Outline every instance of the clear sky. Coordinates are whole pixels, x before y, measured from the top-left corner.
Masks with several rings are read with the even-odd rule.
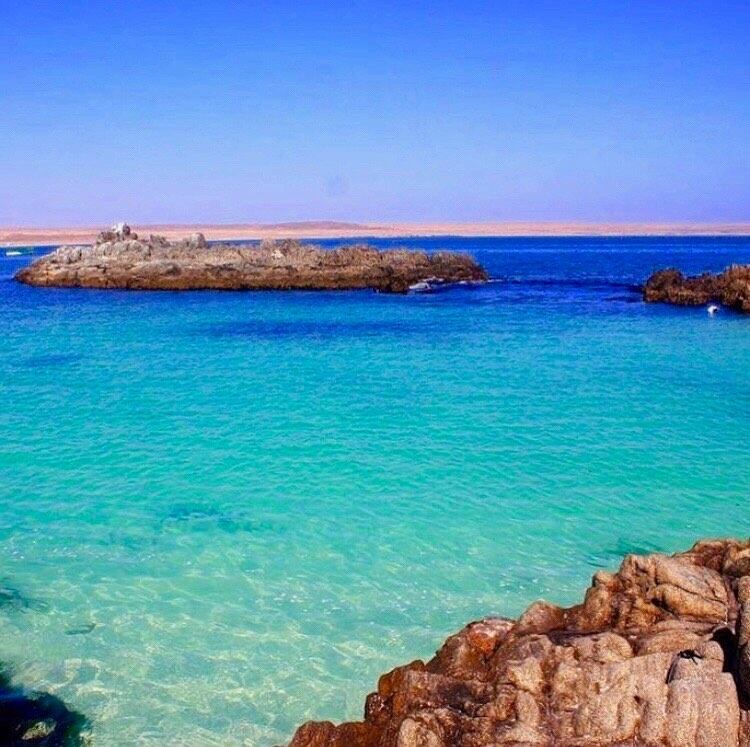
[[[248,1],[14,2],[0,2],[0,225],[103,224],[122,217],[135,222],[257,222],[313,219],[368,220],[635,220],[733,221],[750,219],[750,2],[659,1],[384,2]]]

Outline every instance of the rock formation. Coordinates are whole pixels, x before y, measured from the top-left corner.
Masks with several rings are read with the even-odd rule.
[[[18,281],[39,286],[171,290],[194,289],[352,289],[371,288],[379,291],[402,293],[421,282],[430,284],[487,280],[487,273],[470,256],[449,252],[428,253],[401,249],[382,251],[367,246],[357,245],[330,250],[293,241],[263,242],[259,247],[224,244],[209,246],[200,232],[180,242],[169,242],[162,237],[153,235],[146,240],[139,240],[126,224],[118,224],[109,231],[101,232],[94,247],[65,246],[37,260],[16,275]]]
[[[68,708],[63,701],[51,694],[36,692],[29,693],[19,687],[12,684],[5,671],[0,668],[0,744],[10,747],[82,747],[88,743],[89,728],[88,721],[83,715]]]
[[[647,281],[643,290],[644,300],[648,302],[661,302],[686,306],[703,305],[711,302],[719,303],[746,313],[750,313],[750,266],[735,265],[718,274],[705,273],[699,276],[686,277],[678,269],[665,269],[652,274]]]
[[[750,739],[750,541],[702,541],[684,554],[672,555],[627,556],[617,573],[597,572],[582,604],[565,610],[547,602],[535,602],[516,621],[492,617],[470,624],[447,640],[432,661],[414,661],[380,677],[377,690],[367,697],[363,721],[336,726],[328,722],[304,724],[297,732],[289,747],[456,747],[634,745],[677,747],[747,747]]]

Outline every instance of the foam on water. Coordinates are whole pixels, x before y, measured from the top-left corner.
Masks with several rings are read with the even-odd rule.
[[[404,297],[359,293],[150,293],[36,289],[14,284],[9,277],[28,257],[0,257],[0,377],[3,407],[0,411],[0,659],[11,664],[15,683],[48,691],[90,719],[95,744],[271,745],[287,740],[297,724],[308,718],[356,718],[379,673],[416,656],[429,656],[444,638],[468,620],[488,613],[514,615],[537,596],[565,603],[578,599],[594,568],[615,566],[624,553],[680,549],[702,535],[749,533],[741,508],[750,488],[748,449],[750,321],[733,314],[643,305],[631,288],[657,267],[675,265],[694,272],[750,259],[750,241],[743,239],[409,240],[410,245],[471,250],[501,282]]]

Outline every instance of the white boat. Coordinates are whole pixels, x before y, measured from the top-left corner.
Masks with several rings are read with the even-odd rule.
[[[707,307],[707,310],[708,314],[712,316],[716,314],[719,310],[719,306],[715,305],[716,304],[712,304]]]

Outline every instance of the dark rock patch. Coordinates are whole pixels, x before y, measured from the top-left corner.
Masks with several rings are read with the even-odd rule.
[[[417,334],[427,328],[402,320],[345,321],[299,320],[290,321],[249,320],[245,321],[222,322],[200,327],[198,332],[216,338],[281,339],[334,339],[340,337],[370,337]]]
[[[62,354],[46,354],[31,356],[22,360],[21,365],[26,368],[35,369],[49,368],[56,367],[60,367],[75,363],[81,360],[81,356],[76,354]]]
[[[16,612],[24,612],[32,610],[37,611],[46,611],[48,607],[47,603],[41,600],[30,597],[6,579],[0,579],[0,610]]]
[[[189,524],[191,531],[219,531],[229,533],[255,533],[265,531],[278,531],[271,524],[255,519],[246,512],[239,510],[224,511],[210,506],[184,505],[177,505],[170,509],[161,521],[161,530],[167,530]]]
[[[65,629],[65,634],[70,636],[77,635],[85,635],[93,631],[97,627],[97,623],[93,622],[89,622],[78,626],[75,626],[66,630]]]
[[[6,671],[0,669],[0,744],[6,747],[81,747],[85,746],[84,732],[89,724],[85,716],[68,708],[62,700],[51,694],[36,692],[27,692],[23,688],[13,685]]]
[[[657,271],[649,277],[643,289],[643,297],[646,302],[653,303],[659,302],[682,306],[699,306],[711,303],[721,304],[744,313],[750,313],[750,265],[734,265],[718,274],[705,273],[697,276],[686,276],[678,270],[673,268]]]

